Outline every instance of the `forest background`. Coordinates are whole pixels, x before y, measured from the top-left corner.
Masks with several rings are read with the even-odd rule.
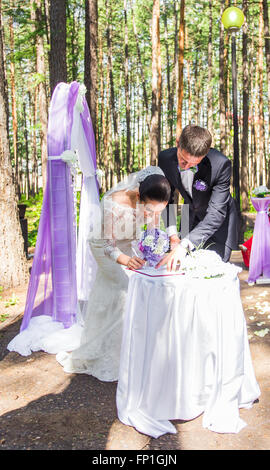
[[[107,190],[126,173],[138,170],[149,164],[156,164],[159,150],[174,146],[176,137],[185,125],[192,123],[208,128],[213,136],[213,145],[233,161],[232,61],[230,33],[223,28],[221,17],[224,9],[232,5],[241,8],[245,16],[244,25],[236,35],[237,57],[238,112],[240,154],[240,190],[242,211],[251,211],[250,194],[255,185],[270,185],[269,164],[270,55],[269,8],[267,0],[241,1],[137,0],[31,0],[20,2],[13,0],[0,0],[1,30],[0,46],[1,142],[0,163],[0,216],[4,239],[18,246],[14,258],[19,256],[21,274],[7,276],[7,285],[19,283],[25,274],[23,256],[19,254],[21,249],[17,205],[19,201],[27,204],[28,232],[29,245],[35,245],[46,175],[47,146],[46,137],[50,98],[57,83],[77,81],[85,84],[96,140],[97,164],[104,172],[102,192]],[[11,245],[0,241],[1,252],[7,251],[12,265]]]

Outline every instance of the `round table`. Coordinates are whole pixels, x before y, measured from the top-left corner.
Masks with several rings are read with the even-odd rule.
[[[248,282],[251,283],[256,282],[261,275],[266,280],[270,281],[270,221],[268,215],[267,210],[270,205],[270,197],[262,198],[252,198],[251,199],[253,205],[257,212],[254,228],[250,258]]]
[[[213,431],[224,433],[238,433],[246,424],[239,416],[239,407],[250,407],[261,393],[254,374],[250,353],[245,319],[240,296],[239,280],[237,274],[220,278],[206,279],[193,279],[183,275],[175,275],[154,277],[141,273],[129,271],[129,285],[123,332],[119,376],[116,399],[119,420],[123,423],[134,427],[140,432],[156,438],[165,433],[176,433],[175,426],[168,420],[190,420],[203,413],[203,426]]]

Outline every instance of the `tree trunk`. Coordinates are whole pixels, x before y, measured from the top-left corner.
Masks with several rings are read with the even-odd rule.
[[[31,95],[29,92],[29,102],[31,99],[32,109],[32,134],[31,138],[32,142],[32,163],[33,161],[32,174],[31,195],[33,196],[38,193],[39,189],[38,172],[37,146],[36,129],[37,122],[38,94],[38,89],[36,86],[34,93],[34,101],[32,104]]]
[[[212,80],[213,76],[212,63],[212,35],[213,19],[212,0],[209,0],[209,25],[208,48],[208,82],[207,105],[207,126],[209,131],[213,137],[213,142],[214,144],[214,139],[213,116],[213,89]]]
[[[20,197],[19,180],[19,174],[18,151],[18,130],[17,109],[16,100],[15,77],[15,72],[14,49],[14,38],[13,19],[13,15],[11,15],[9,21],[10,45],[11,56],[10,63],[10,79],[11,91],[12,113],[12,118],[13,140],[13,148],[14,166],[15,186],[18,197]],[[11,6],[14,9],[14,5],[12,1]]]
[[[225,55],[224,42],[224,26],[220,20],[220,33],[219,56],[219,116],[220,138],[220,150],[222,153],[226,153],[226,95],[225,74],[225,60],[224,53]],[[222,14],[225,8],[225,0],[221,0],[221,8],[220,12],[222,16]]]
[[[177,115],[177,110],[175,111],[176,108],[174,104],[174,99],[177,95],[178,71],[178,25],[179,7],[179,3],[177,2],[173,2],[174,10],[174,22],[175,20],[174,27],[174,59],[173,70],[172,85],[173,107],[174,110],[173,115],[173,120],[176,121]],[[173,145],[175,145],[175,137],[174,135],[174,140]]]
[[[97,115],[96,110],[97,106],[98,62],[98,13],[97,0],[85,0],[85,52],[84,59],[85,63],[84,82],[87,89],[86,97],[89,107],[93,126],[94,134],[96,137],[97,123]]]
[[[26,199],[29,199],[30,189],[30,184],[29,165],[29,144],[28,131],[28,127],[26,115],[26,104],[27,103],[23,102],[23,109],[24,125],[24,129],[25,149],[25,168],[26,166],[25,175],[25,191]]]
[[[248,192],[249,186],[248,157],[248,142],[249,120],[249,76],[248,55],[247,51],[248,29],[247,13],[248,15],[248,0],[243,0],[243,12],[245,16],[245,22],[243,26],[242,52],[243,62],[243,84],[242,101],[243,129],[242,134],[241,157],[241,198],[242,204],[241,209],[246,212],[249,208]]]
[[[185,0],[181,0],[180,13],[179,39],[178,64],[178,92],[177,115],[177,120],[176,137],[179,138],[182,130],[182,109],[184,93],[183,70],[184,72],[184,49],[185,27],[185,21],[184,17],[185,11]]]
[[[188,57],[186,63],[187,72],[187,76],[188,96],[188,105],[187,116],[188,124],[191,124],[192,120],[192,81],[190,71],[190,61]],[[185,36],[186,47],[188,50],[189,46],[188,30],[186,27]]]
[[[50,0],[43,0],[44,17],[46,33],[46,42],[49,47],[50,43],[50,18],[49,20],[50,12],[50,8],[49,4]],[[32,11],[32,8],[31,9]]]
[[[259,30],[259,50],[258,48],[259,58],[258,68],[259,76],[259,123],[258,121],[259,127],[259,152],[260,170],[259,183],[260,185],[265,184],[266,180],[265,176],[265,136],[264,121],[263,98],[263,78],[264,74],[263,65],[263,6],[262,1],[260,1]]]
[[[126,154],[127,170],[130,171],[131,169],[131,142],[130,119],[130,110],[129,87],[129,60],[128,39],[128,35],[127,12],[127,0],[124,0],[124,25],[125,31],[124,38],[125,36],[124,50],[125,64],[124,62],[125,82],[125,97],[126,119]]]
[[[269,136],[270,130],[270,42],[269,21],[268,8],[268,4],[267,0],[263,0],[263,7],[264,29],[265,44],[266,64],[267,76],[268,98],[268,142],[266,154],[269,155],[269,144],[270,140]],[[270,163],[268,159],[268,167],[266,167],[266,170],[267,180],[266,182],[268,188],[270,184]]]
[[[112,157],[111,159],[112,153],[111,143],[112,135],[111,126],[110,111],[110,107],[109,105],[111,100],[110,95],[110,73],[109,64],[107,61],[106,82],[106,100],[107,104],[106,109],[106,116],[104,116],[103,128],[104,140],[104,155],[105,177],[105,182],[106,192],[110,187],[110,183],[109,179],[110,175],[111,167],[110,168]]]
[[[60,82],[67,82],[66,46],[66,0],[50,0],[50,50],[49,57],[50,79],[50,91],[52,96],[55,86]]]
[[[165,37],[166,59],[166,80],[167,102],[167,111],[165,119],[166,119],[166,145],[173,146],[173,97],[171,84],[170,63],[170,59],[168,39],[168,26],[166,9],[166,5],[164,3],[163,8],[163,15],[164,21]]]
[[[255,78],[257,75],[257,65],[255,69],[255,66],[253,58],[255,53],[254,39],[254,35],[252,35],[251,48],[249,65],[250,83],[250,104],[251,102],[250,111],[250,116],[251,138],[250,161],[251,165],[250,182],[252,188],[256,185],[257,177],[257,161],[256,157],[257,149],[257,144],[256,119],[257,117],[255,111],[255,99],[256,97],[254,84],[257,78],[254,79],[254,69],[255,71]]]
[[[6,79],[4,64],[3,39],[2,18],[2,0],[0,0],[0,224],[1,228],[0,233],[0,250],[1,254],[0,273],[0,285],[6,288],[11,287],[15,287],[26,282],[28,277],[28,270],[24,251],[22,234],[19,220],[17,204],[18,201],[13,180],[10,156],[8,133],[8,103]]]
[[[46,184],[47,158],[47,135],[48,113],[47,107],[46,84],[46,72],[45,53],[43,41],[43,37],[39,34],[37,34],[36,39],[36,68],[38,76],[41,77],[38,86],[39,119],[40,121],[40,141],[41,151],[42,173],[42,180],[43,190],[45,191]],[[42,4],[41,0],[33,0],[36,5],[35,14],[37,33],[41,30],[41,26],[43,23],[44,18],[42,8]]]
[[[146,112],[146,116],[148,128],[148,129],[150,133],[150,128],[151,126],[149,116],[149,104],[146,86],[146,82],[145,75],[142,62],[140,47],[139,42],[136,25],[135,20],[134,11],[133,13],[132,1],[131,3],[131,10],[133,26],[133,30],[135,38],[136,44],[137,53],[140,70],[142,86],[143,88],[143,96],[145,104]]]
[[[110,101],[112,114],[113,118],[114,138],[114,161],[117,173],[118,182],[121,177],[121,169],[120,154],[119,139],[119,135],[117,121],[117,112],[115,102],[115,95],[113,75],[112,56],[112,47],[111,28],[111,24],[110,22],[111,18],[109,18],[107,26],[106,35],[107,39],[108,57],[109,72],[110,84]],[[106,1],[106,8],[109,12],[108,4],[107,0]]]
[[[160,88],[161,84],[160,69],[160,33],[159,29],[160,7],[159,0],[154,0],[153,3],[152,26],[152,103],[151,124],[150,141],[151,161],[151,165],[156,165],[160,144]]]

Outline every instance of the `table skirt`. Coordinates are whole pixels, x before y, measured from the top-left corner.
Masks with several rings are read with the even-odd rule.
[[[117,396],[117,408],[120,421],[135,428],[140,432],[156,438],[166,433],[176,433],[176,429],[170,420],[190,420],[203,413],[203,426],[213,431],[221,433],[238,433],[246,424],[239,416],[239,408],[244,407],[249,408],[260,395],[260,390],[254,374],[247,335],[246,323],[242,307],[238,277],[200,280],[177,278],[152,278],[136,273],[130,277],[122,344]]]

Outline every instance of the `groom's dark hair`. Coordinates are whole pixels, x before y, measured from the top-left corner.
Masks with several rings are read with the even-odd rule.
[[[140,184],[139,188],[139,192],[140,200],[146,202],[147,199],[156,201],[161,202],[168,202],[170,198],[171,192],[171,188],[169,183],[166,177],[162,175],[156,174],[152,174],[145,178]]]
[[[209,151],[212,141],[212,137],[209,130],[196,125],[187,125],[183,130],[181,134],[179,139],[178,146],[179,147],[187,152],[191,155],[197,157],[205,156]]]

